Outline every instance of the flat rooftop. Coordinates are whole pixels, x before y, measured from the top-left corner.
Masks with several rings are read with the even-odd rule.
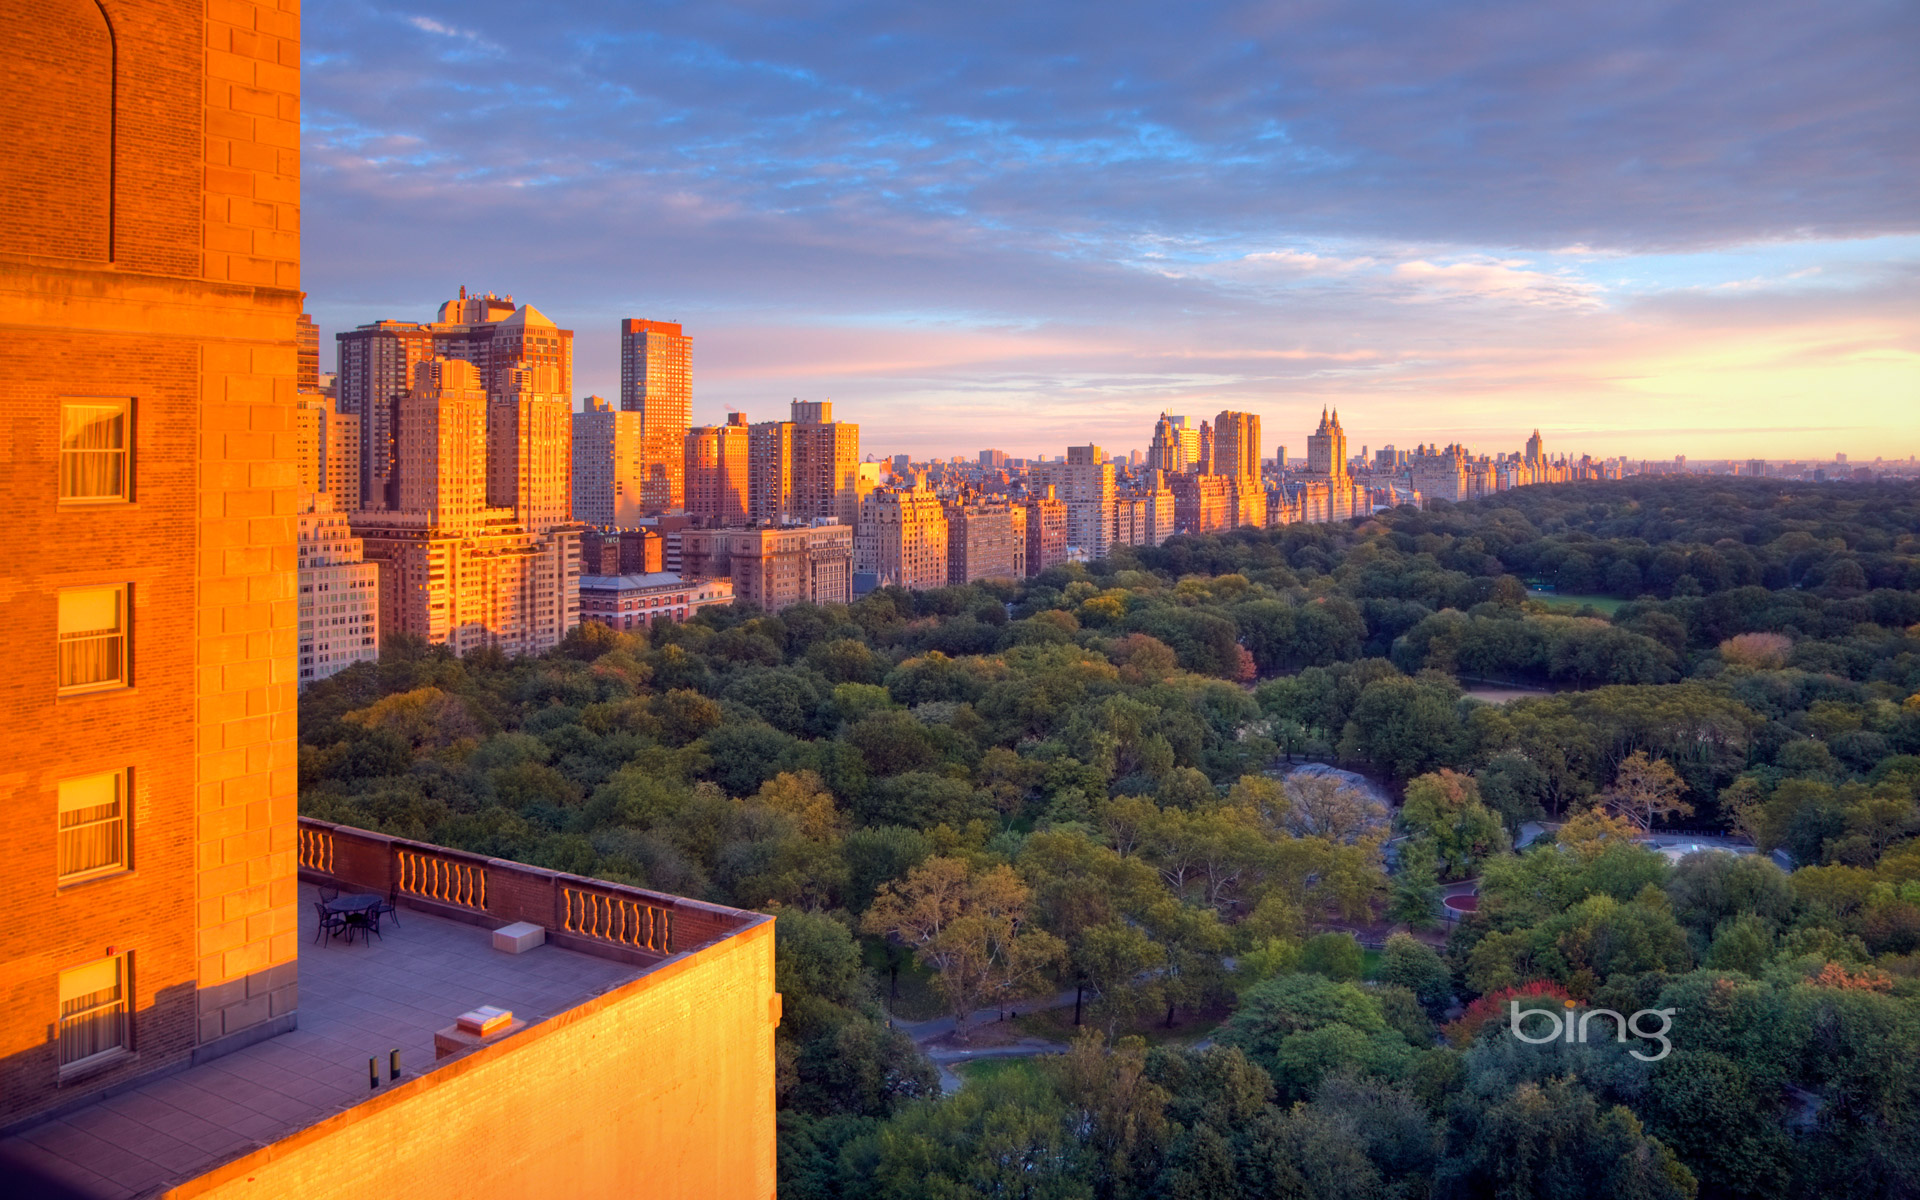
[[[518,955],[492,950],[490,930],[408,908],[381,921],[383,936],[350,944],[335,938],[315,942],[314,886],[300,887],[301,940],[297,1029],[200,1065],[180,1070],[0,1139],[0,1176],[11,1166],[25,1167],[86,1197],[136,1197],[156,1194],[368,1099],[367,1059],[376,1057],[384,1090],[390,1050],[400,1050],[403,1080],[435,1068],[433,1034],[480,1004],[503,1007],[534,1025],[643,974],[648,968],[548,945]]]

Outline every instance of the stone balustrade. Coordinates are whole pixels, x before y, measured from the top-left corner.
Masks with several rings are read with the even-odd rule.
[[[759,914],[303,817],[297,839],[301,879],[347,891],[396,896],[405,906],[491,928],[523,921],[546,927],[549,941],[562,947],[644,965],[705,946],[756,920]]]

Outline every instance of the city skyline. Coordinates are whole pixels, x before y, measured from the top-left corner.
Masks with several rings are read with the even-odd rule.
[[[1889,8],[1798,15],[1740,6],[1570,13],[1544,26],[1533,9],[1490,7],[1468,22],[1419,12],[1365,22],[1341,10],[1261,11],[1103,12],[1099,23],[1025,11],[988,19],[928,13],[808,21],[742,20],[722,6],[649,15],[645,29],[565,4],[534,29],[509,10],[474,4],[410,15],[348,7],[314,14],[305,121],[310,306],[327,332],[433,305],[461,283],[527,297],[581,337],[577,391],[617,395],[618,349],[604,326],[623,315],[682,322],[699,337],[693,423],[827,397],[879,447],[940,456],[976,450],[982,428],[1032,448],[1092,440],[1132,446],[1129,431],[1158,412],[1256,411],[1276,429],[1333,403],[1373,439],[1516,446],[1536,424],[1554,445],[1635,457],[1903,458],[1920,450],[1909,408],[1920,391],[1916,153],[1899,117],[1920,102],[1899,50],[1913,44],[1913,14]],[[428,211],[440,235],[416,236]]]

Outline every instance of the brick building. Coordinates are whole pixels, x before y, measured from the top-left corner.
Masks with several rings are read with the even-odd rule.
[[[639,414],[614,409],[609,402],[599,396],[588,396],[582,411],[574,415],[571,426],[572,486],[572,519],[591,525],[621,526],[635,524],[644,513],[643,486],[646,470]]]
[[[897,586],[911,590],[935,589],[948,585],[948,522],[938,496],[922,487],[911,489],[882,488],[864,498],[855,538],[855,571],[874,574],[880,586]]]
[[[1026,577],[1026,508],[1006,503],[974,501],[944,505],[948,528],[948,582],[956,586],[987,579],[1013,581]]]
[[[691,428],[684,442],[685,511],[701,524],[713,527],[744,525],[748,519],[750,432],[744,413],[732,412],[724,425]]]
[[[1029,576],[1037,575],[1050,567],[1067,561],[1067,507],[1057,498],[1055,485],[1044,485],[1040,491],[1025,501],[1025,566]]]
[[[0,722],[8,737],[0,807],[0,883],[9,915],[0,950],[0,1127],[291,1028],[298,938],[295,899],[296,398],[300,297],[298,13],[273,3],[152,0],[35,0],[0,21],[0,135],[8,158],[0,173],[0,422],[9,444],[0,545],[9,576],[0,604],[7,670],[0,672]]]
[[[798,601],[819,604],[850,603],[854,552],[854,530],[835,521],[802,525],[781,525],[720,529],[686,528],[669,535],[669,542],[678,546],[677,566],[683,577],[732,580],[733,597],[774,613]]]
[[[395,508],[357,513],[353,525],[369,559],[380,562],[380,607],[386,629],[447,645],[457,653],[494,645],[510,653],[536,653],[555,646],[578,621],[579,528],[565,521],[567,487],[550,473],[499,465],[503,456],[533,455],[550,463],[565,460],[559,424],[528,421],[537,436],[513,437],[499,433],[502,405],[491,404],[476,367],[461,359],[437,358],[416,368],[416,386],[395,406],[397,431],[391,493]],[[502,494],[502,479],[529,479],[509,497]],[[564,404],[526,398],[522,403],[565,410]]]
[[[658,617],[682,622],[707,607],[732,605],[734,596],[730,579],[685,580],[677,574],[660,572],[643,574],[580,577],[581,621],[602,623],[625,632],[644,630]]]
[[[624,1194],[641,1178],[658,1197],[772,1196],[775,1188],[773,927],[772,918],[297,818],[295,705],[298,634],[299,11],[292,0],[31,0],[0,21],[0,131],[10,152],[0,179],[0,420],[10,451],[0,544],[10,575],[0,594],[0,718],[11,739],[0,790],[0,1012],[0,1189],[9,1194],[326,1197],[380,1191],[422,1199]],[[408,914],[376,947],[315,944],[316,886],[393,898]],[[520,1009],[509,1032],[461,1041],[453,1019],[480,999]],[[493,949],[489,932],[511,923],[540,926],[547,942],[518,956]],[[405,1073],[361,1073],[361,1065],[392,1046]],[[449,504],[473,492],[465,481],[439,489]]]

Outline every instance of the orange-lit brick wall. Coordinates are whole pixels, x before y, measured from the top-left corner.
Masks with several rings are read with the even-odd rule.
[[[287,1024],[295,998],[295,484],[293,408],[298,287],[298,6],[224,0],[27,0],[0,22],[1,132],[11,150],[0,184],[0,444],[8,486],[0,491],[0,719],[9,748],[0,769],[0,908],[0,1125]],[[131,584],[131,686],[79,695],[56,695],[54,649],[59,588]],[[58,972],[112,953],[129,954],[132,1053],[76,1076],[57,1077]],[[66,777],[130,768],[130,869],[62,887],[55,876],[57,785]],[[76,505],[59,500],[61,397],[131,399],[132,495],[126,502]]]
[[[771,1200],[775,1193],[774,1033],[780,1002],[773,990],[773,921],[761,922],[491,1047],[485,1047],[168,1193],[175,1198],[344,1196],[363,1192],[376,1180],[378,1193],[416,1200],[517,1200],[522,1197],[632,1197],[647,1200]]]

